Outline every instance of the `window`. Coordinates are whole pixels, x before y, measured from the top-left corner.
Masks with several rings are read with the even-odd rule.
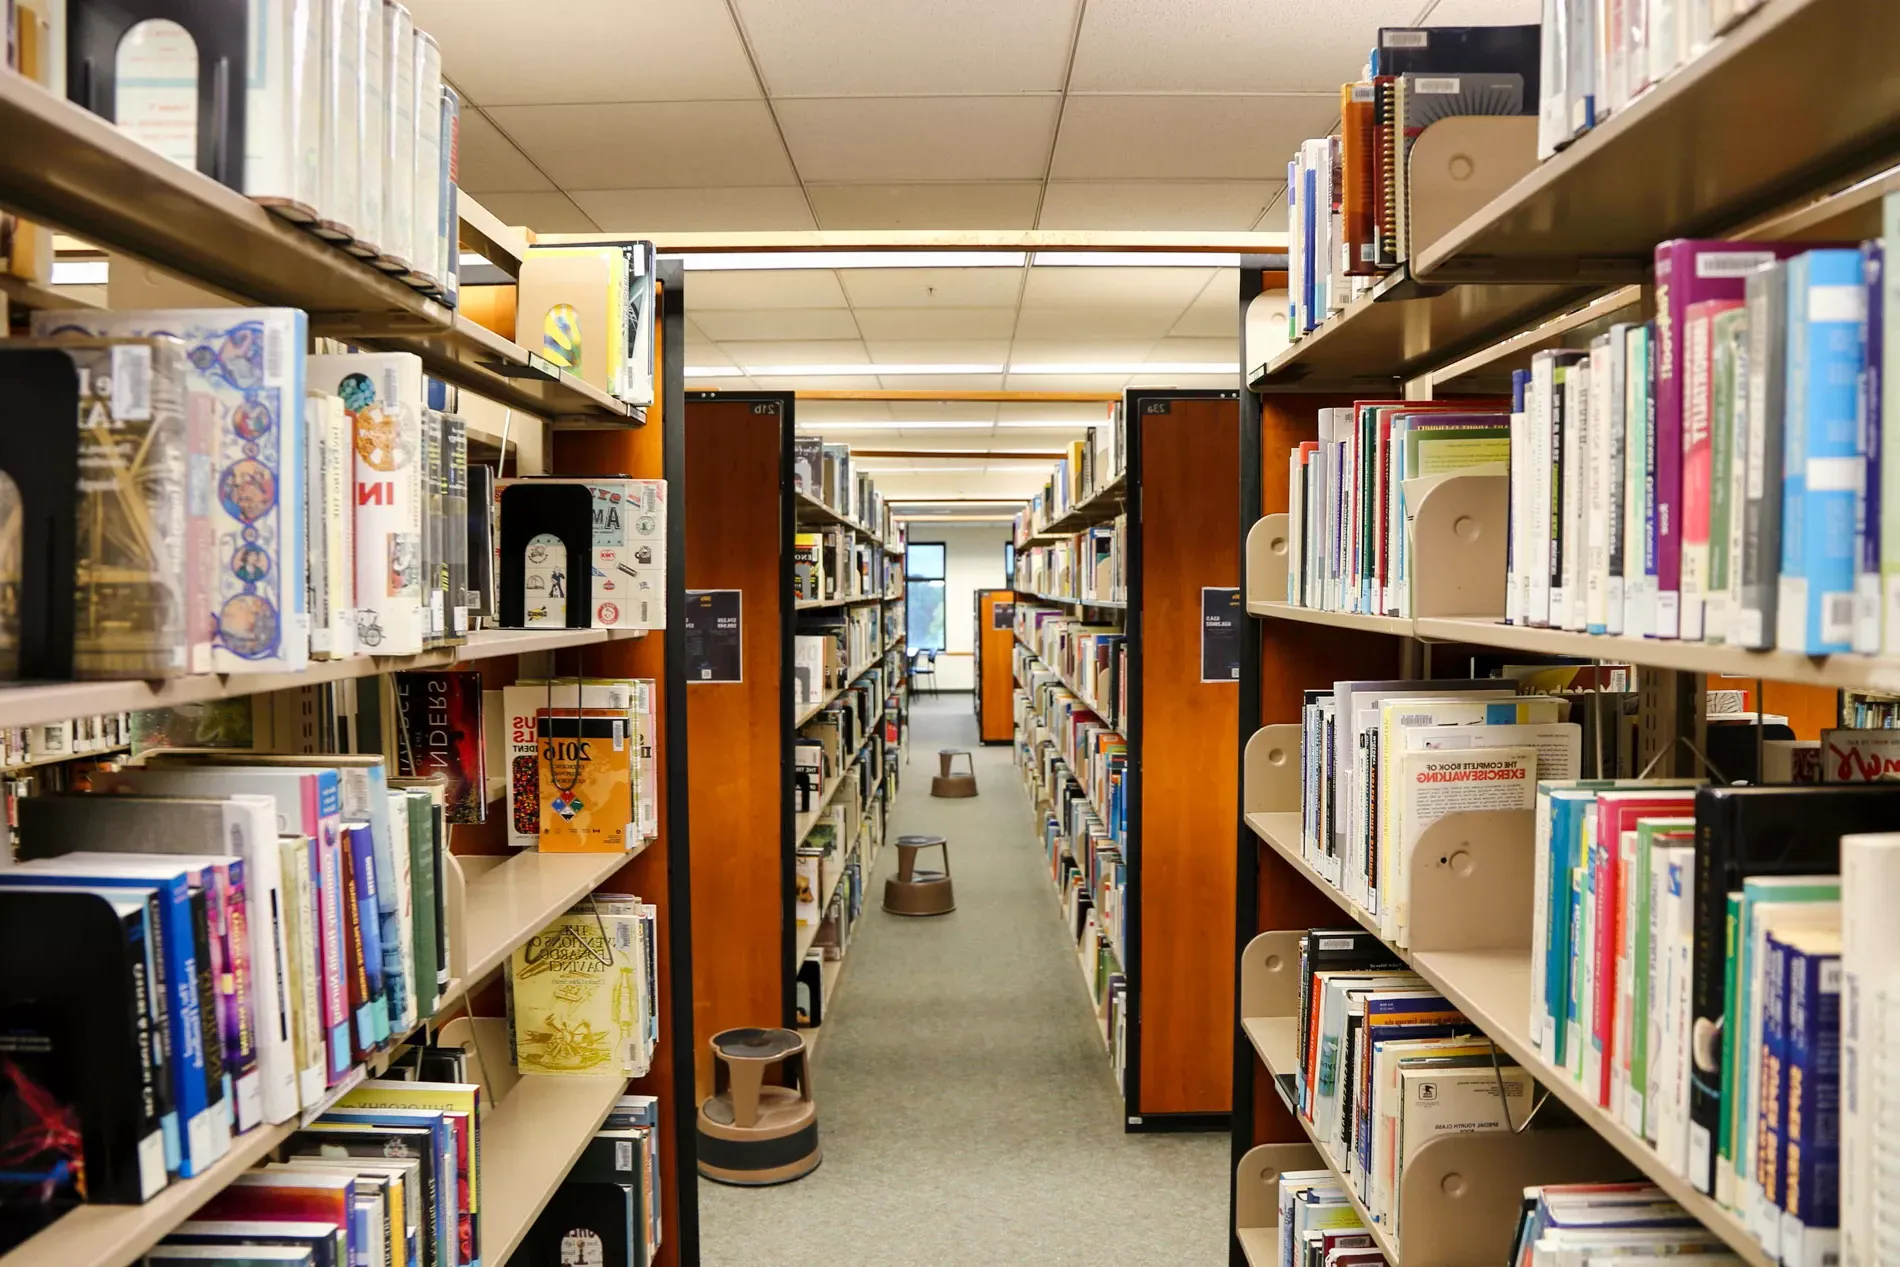
[[[910,651],[944,651],[946,634],[945,585],[946,547],[940,543],[907,544],[905,555],[907,646]]]

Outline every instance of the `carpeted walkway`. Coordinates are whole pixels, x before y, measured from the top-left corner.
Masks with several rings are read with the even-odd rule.
[[[1025,795],[1007,746],[979,747],[967,694],[919,701],[913,715],[913,747],[890,832],[938,832],[949,839],[959,910],[944,918],[905,919],[869,909],[851,951],[814,1063],[825,1162],[815,1174],[785,1187],[750,1191],[700,1183],[703,1261],[709,1267],[934,1267],[982,1263],[1018,1267],[1150,1267],[1225,1263],[1228,1177],[1226,1134],[1126,1136],[1106,1052],[1091,1014],[1076,955],[1062,927]],[[940,746],[973,750],[981,795],[969,800],[933,800],[928,787]],[[887,846],[879,860],[870,906],[897,854]]]

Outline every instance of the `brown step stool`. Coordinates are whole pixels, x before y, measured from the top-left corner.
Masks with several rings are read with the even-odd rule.
[[[947,846],[945,837],[934,835],[900,835],[894,842],[899,854],[897,873],[886,879],[883,908],[886,912],[906,916],[933,916],[951,913],[955,908],[954,890],[949,873]],[[941,872],[920,870],[917,864],[919,854],[930,847],[942,850],[943,868]]]
[[[816,1169],[822,1159],[805,1042],[797,1032],[781,1028],[737,1028],[719,1032],[710,1040],[714,1055],[714,1091],[697,1112],[698,1170],[707,1179],[734,1186],[768,1186],[795,1181]],[[778,1066],[785,1085],[765,1085],[766,1071]]]
[[[940,774],[932,779],[931,793],[932,797],[961,798],[976,797],[978,792],[972,754],[968,751],[944,749],[939,752]],[[968,774],[953,774],[953,765],[958,756],[963,759],[968,768]]]

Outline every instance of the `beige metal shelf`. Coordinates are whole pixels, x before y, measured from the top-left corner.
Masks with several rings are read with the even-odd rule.
[[[1407,618],[1358,613],[1348,613],[1295,606],[1282,601],[1250,600],[1247,604],[1248,614],[1269,618],[1403,636],[1412,636],[1414,622]]]
[[[456,858],[466,876],[459,960],[456,972],[464,989],[471,988],[501,966],[517,948],[644,852],[645,846],[621,853],[549,853],[525,848],[508,857],[461,855]]]
[[[801,599],[796,601],[796,609],[800,611],[825,609],[878,603],[890,600],[888,595],[859,595],[842,598],[826,599]]]
[[[812,808],[796,816],[794,847],[802,845],[826,810],[849,775],[861,763],[861,748],[852,758],[843,771],[825,786]]]
[[[128,743],[88,751],[48,754],[0,766],[0,776],[57,764],[86,760],[102,760],[124,755],[131,749]]]
[[[153,708],[257,694],[411,669],[440,668],[492,657],[571,648],[642,635],[639,631],[562,629],[543,631],[488,630],[471,633],[463,646],[433,649],[414,656],[367,656],[334,661],[315,661],[299,673],[203,675],[148,682],[138,680],[55,683],[0,688],[0,726],[18,727],[90,715]]]
[[[1675,237],[1716,234],[1836,179],[1863,173],[1900,153],[1900,78],[1891,73],[1889,52],[1900,40],[1900,7],[1887,0],[1771,0],[1717,40],[1711,49],[1527,175],[1421,252],[1415,270],[1422,281],[1444,283],[1499,279],[1568,282],[1616,265],[1646,266],[1656,243]]]
[[[853,667],[839,685],[831,690],[825,697],[802,710],[794,722],[795,729],[803,726],[838,699],[845,691],[882,662],[882,652]]]
[[[0,75],[0,205],[243,302],[304,309],[314,332],[422,356],[431,372],[505,405],[559,421],[630,422],[629,408],[569,374],[530,378],[554,367],[428,297],[194,170],[173,163],[103,119],[17,75]],[[51,300],[79,307],[51,292],[18,284],[7,291],[10,300],[48,307]]]
[[[845,515],[825,502],[805,492],[796,492],[795,497],[796,521],[801,525],[842,525],[882,547],[885,545],[882,536],[866,525]]]
[[[1342,891],[1332,884],[1305,859],[1301,847],[1301,814],[1297,811],[1287,812],[1259,812],[1245,814],[1244,820],[1249,828],[1356,922],[1375,934],[1379,933],[1378,919],[1358,906]]]

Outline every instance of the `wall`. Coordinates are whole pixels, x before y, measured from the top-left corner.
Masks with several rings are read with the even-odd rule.
[[[1004,587],[1004,547],[1012,534],[1008,524],[917,523],[910,526],[907,539],[914,544],[942,542],[946,547],[946,653],[937,657],[936,688],[941,691],[967,691],[973,687],[974,594],[979,589]]]

